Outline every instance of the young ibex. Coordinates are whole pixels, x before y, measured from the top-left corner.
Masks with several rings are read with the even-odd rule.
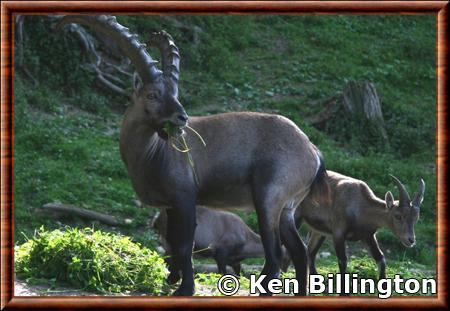
[[[241,271],[241,261],[248,258],[259,258],[264,257],[264,251],[260,236],[251,230],[240,217],[235,214],[229,212],[212,210],[202,206],[196,206],[196,219],[197,225],[194,238],[194,250],[201,256],[214,258],[217,264],[218,272],[222,274],[226,274],[226,266],[232,267],[235,273],[239,275]],[[162,244],[168,255],[172,253],[166,240],[167,232],[167,214],[165,209],[161,209],[160,213],[156,215],[153,224],[153,228],[158,232]],[[283,264],[289,259],[283,246]]]
[[[173,261],[168,281],[172,283],[178,281],[181,270],[182,282],[173,295],[192,295],[194,291],[194,279],[192,261],[192,252],[196,222],[195,204],[217,207],[255,208],[265,253],[265,264],[261,273],[267,275],[262,284],[266,289],[269,281],[278,275],[282,253],[280,239],[286,246],[295,265],[300,295],[306,295],[308,269],[306,247],[298,234],[293,216],[296,207],[310,191],[320,193],[326,190],[326,171],[319,151],[293,122],[281,116],[252,112],[227,113],[210,116],[189,118],[189,125],[200,133],[206,143],[206,148],[192,132],[182,130],[188,123],[188,116],[178,99],[179,53],[170,35],[164,32],[155,33],[150,39],[161,51],[162,71],[158,70],[155,62],[134,34],[119,24],[113,16],[65,16],[58,27],[70,23],[78,23],[89,26],[113,39],[134,65],[142,83],[135,83],[133,103],[128,109],[123,120],[120,141],[120,151],[133,186],[142,202],[157,207],[167,207],[168,220],[167,239],[173,252]],[[178,136],[183,135],[189,147],[189,154],[173,149],[173,139],[166,131],[168,126],[177,128]]]
[[[402,182],[395,177],[391,175],[399,191],[399,201],[395,200],[391,192],[387,192],[384,200],[377,198],[365,182],[331,171],[327,171],[327,177],[330,188],[330,199],[327,203],[317,204],[315,199],[307,196],[297,209],[295,215],[297,226],[304,220],[312,229],[308,247],[310,272],[316,275],[315,258],[317,253],[327,235],[332,237],[339,265],[340,273],[346,273],[347,260],[345,245],[346,240],[356,241],[361,240],[367,244],[371,254],[377,263],[379,271],[379,278],[386,278],[384,253],[380,250],[376,237],[376,231],[380,228],[386,228],[392,231],[405,247],[412,247],[415,243],[414,226],[418,219],[421,205],[425,190],[425,184],[422,179],[419,190],[412,201]]]

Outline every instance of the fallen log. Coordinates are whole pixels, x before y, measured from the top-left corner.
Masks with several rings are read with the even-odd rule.
[[[122,220],[117,218],[117,217],[97,212],[78,207],[72,205],[57,203],[48,203],[38,210],[39,212],[47,214],[52,217],[59,218],[63,216],[76,216],[88,220],[93,221],[98,221],[107,225],[112,226],[127,225],[132,223],[132,219],[126,219]]]

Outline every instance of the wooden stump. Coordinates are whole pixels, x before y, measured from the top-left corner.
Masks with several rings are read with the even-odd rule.
[[[359,137],[362,143],[373,145],[388,145],[388,137],[384,125],[384,121],[379,97],[373,84],[368,82],[350,82],[345,87],[341,95],[335,96],[329,99],[324,102],[324,108],[320,113],[309,119],[310,123],[319,129],[327,132],[342,140],[355,139],[355,137]]]
[[[363,124],[367,122],[375,129],[375,133],[380,135],[386,143],[388,139],[384,126],[384,121],[382,113],[380,100],[373,84],[368,82],[356,83],[358,82],[350,82],[344,90],[343,95],[343,106],[353,119],[358,120]]]

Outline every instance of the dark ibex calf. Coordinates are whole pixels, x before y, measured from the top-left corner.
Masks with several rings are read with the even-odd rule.
[[[138,41],[137,36],[118,23],[113,16],[70,15],[63,18],[58,27],[71,23],[78,23],[89,26],[113,39],[134,65],[140,79],[135,79],[133,101],[123,119],[120,140],[120,151],[134,189],[143,203],[157,207],[167,208],[168,218],[167,240],[173,253],[173,269],[167,281],[177,282],[181,271],[182,282],[173,295],[192,295],[194,291],[194,277],[192,261],[192,253],[196,223],[196,205],[204,205],[214,208],[255,208],[266,259],[261,273],[266,276],[261,284],[269,296],[268,286],[270,281],[278,276],[282,259],[281,240],[286,246],[294,263],[299,288],[298,295],[306,295],[308,273],[307,250],[296,229],[294,218],[295,207],[311,192],[318,195],[327,191],[325,166],[319,151],[296,125],[285,117],[269,114],[246,112],[226,113],[209,116],[189,118],[178,98],[178,86],[180,57],[178,49],[170,35],[164,32],[152,34],[150,42],[160,49],[162,72],[157,68],[156,63],[148,53],[145,46]],[[185,140],[189,153],[180,152],[173,147],[176,139]],[[206,148],[192,132],[182,130],[189,125],[203,136]]]
[[[371,254],[377,263],[379,271],[379,278],[386,278],[385,269],[386,265],[384,255],[379,246],[376,237],[376,231],[380,228],[387,228],[407,247],[412,247],[415,243],[414,226],[418,219],[420,210],[420,206],[423,200],[425,189],[425,182],[421,180],[420,189],[412,201],[403,184],[395,177],[391,175],[399,191],[399,201],[395,200],[391,192],[387,192],[384,200],[378,198],[365,182],[331,171],[327,171],[327,177],[330,190],[330,200],[326,203],[318,204],[314,198],[306,197],[297,209],[295,215],[297,227],[304,221],[312,228],[311,235],[308,245],[310,272],[316,275],[315,258],[317,253],[327,235],[332,237],[339,264],[340,274],[346,273],[347,261],[345,246],[345,240],[357,241],[361,240],[367,244]]]
[[[248,258],[260,258],[264,257],[264,250],[260,236],[251,230],[239,216],[229,212],[212,210],[201,206],[197,206],[196,211],[196,219],[197,225],[194,238],[194,250],[201,256],[214,258],[217,264],[218,272],[222,274],[226,274],[226,266],[232,267],[235,273],[239,275],[241,271],[241,261]],[[168,255],[171,255],[170,245],[166,242],[167,230],[167,213],[163,208],[153,221],[153,228],[157,231],[160,236],[160,240]],[[288,257],[285,248],[283,247],[283,268]],[[171,264],[168,268],[171,269]]]

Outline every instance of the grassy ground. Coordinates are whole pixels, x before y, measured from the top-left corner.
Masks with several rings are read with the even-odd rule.
[[[131,17],[122,16],[118,19],[145,38],[151,31],[165,28],[171,33],[179,46],[182,56],[182,71],[180,83],[180,98],[190,115],[204,115],[227,111],[246,110],[274,112],[287,116],[299,125],[323,153],[328,168],[366,181],[381,198],[388,189],[398,194],[387,174],[392,173],[400,178],[411,192],[417,191],[419,179],[424,177],[427,187],[420,219],[416,227],[417,245],[411,249],[404,249],[391,233],[382,230],[378,236],[392,271],[403,266],[404,275],[415,276],[419,270],[425,276],[433,276],[436,264],[435,243],[435,52],[435,19],[431,16],[174,16]],[[36,209],[49,202],[61,202],[133,219],[133,223],[124,227],[105,230],[118,230],[153,249],[158,244],[154,234],[148,227],[148,222],[155,209],[139,208],[118,151],[120,123],[128,99],[112,96],[95,85],[93,76],[79,65],[84,62],[76,41],[61,34],[49,34],[49,27],[42,17],[28,17],[25,25],[28,32],[21,66],[17,67],[14,84],[15,133],[14,156],[15,243],[21,243],[43,224],[49,229],[59,227],[58,223],[37,213]],[[346,83],[353,80],[367,80],[374,83],[381,99],[389,142],[386,146],[362,140],[353,129],[338,128],[335,132],[350,135],[351,140],[318,131],[305,120],[319,111],[324,100],[341,92]],[[198,26],[200,42],[193,42],[191,33],[175,26],[174,19],[192,28]],[[255,214],[241,214],[251,227],[257,231]],[[323,272],[335,271],[335,260],[321,262]],[[357,256],[364,255],[359,246],[350,246],[350,252]],[[71,225],[83,227],[91,224],[67,220]],[[322,250],[333,252],[327,243]]]

